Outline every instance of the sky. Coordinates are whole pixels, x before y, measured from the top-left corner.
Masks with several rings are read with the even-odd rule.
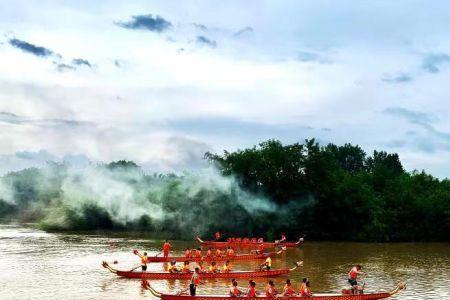
[[[205,151],[219,152],[246,148],[273,137],[287,144],[315,137],[320,143],[359,144],[369,155],[374,149],[399,153],[406,170],[423,170],[441,178],[450,177],[450,46],[450,4],[446,1],[324,1],[54,1],[1,0],[0,6],[0,173],[45,164],[48,160],[65,161],[75,165],[124,159],[136,161],[148,171],[173,172],[203,168]]]

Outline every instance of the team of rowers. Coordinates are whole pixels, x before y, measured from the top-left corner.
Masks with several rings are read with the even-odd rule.
[[[226,260],[221,268],[215,261],[211,261],[210,266],[204,266],[204,260],[196,261],[195,269],[199,269],[202,273],[226,273],[232,270],[233,266],[230,262],[230,260]],[[171,261],[166,269],[170,273],[191,273],[192,271],[190,268],[190,260],[185,260],[182,267],[177,266],[176,261]],[[144,272],[147,270],[148,256],[146,251],[142,254],[137,251],[133,252],[140,257],[141,261],[141,267]],[[263,263],[259,267],[260,271],[269,270],[272,265],[272,261],[271,257],[267,257]],[[186,258],[195,257],[201,257],[201,253],[199,256],[191,256],[191,254],[187,252],[190,249],[187,249],[185,254]],[[229,256],[235,255],[232,249],[228,249],[232,250],[225,255]]]

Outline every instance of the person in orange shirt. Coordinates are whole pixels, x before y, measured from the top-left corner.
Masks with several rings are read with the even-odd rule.
[[[229,246],[226,252],[226,256],[231,257],[235,255],[233,254],[235,254],[233,249],[230,247]]]
[[[189,261],[185,261],[183,266],[181,270],[182,273],[191,273],[190,267],[189,264],[190,262]]]
[[[195,253],[195,257],[199,258],[202,257],[202,250],[201,248],[197,248],[197,250],[193,251]]]
[[[302,282],[300,286],[299,292],[300,296],[304,290],[306,286],[306,282],[309,280],[307,278],[303,278]]]
[[[179,273],[180,271],[176,265],[176,261],[172,261],[168,267],[167,271],[170,273]]]
[[[275,287],[274,282],[271,280],[269,280],[268,285],[266,287],[265,293],[267,298],[274,299],[275,299],[277,295],[277,291]]]
[[[307,281],[306,280],[304,288],[300,295],[302,297],[310,297],[312,296],[312,292],[310,287],[310,283],[311,282]]]
[[[256,251],[258,254],[263,254],[263,253],[265,249],[265,247],[263,243],[260,243],[258,246],[258,247]]]
[[[289,278],[288,280],[287,278],[286,283],[283,290],[283,296],[287,296],[289,297],[294,295],[295,293],[294,288],[293,290],[292,285]]]
[[[165,243],[163,245],[163,254],[164,258],[167,258],[169,254],[169,251],[172,246],[168,241],[169,240],[165,240]]]
[[[188,248],[186,248],[185,251],[185,258],[189,258],[191,255],[191,250]]]
[[[208,269],[209,273],[219,273],[220,271],[217,266],[216,262],[212,262]]]
[[[141,260],[141,268],[144,273],[147,269],[147,267],[148,259],[147,252],[144,252],[143,255],[141,254],[136,250],[134,250],[133,253],[139,256]]]
[[[232,266],[229,260],[227,260],[224,265],[223,264],[222,271],[223,273],[227,273],[231,271],[233,267]]]
[[[217,257],[221,257],[222,256],[222,252],[218,247],[216,250],[215,256]]]
[[[211,257],[212,255],[212,248],[209,248],[206,253],[206,257]]]

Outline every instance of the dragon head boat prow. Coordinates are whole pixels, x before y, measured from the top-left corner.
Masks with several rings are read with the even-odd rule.
[[[406,283],[404,282],[399,282],[396,287],[396,288],[389,292],[390,295],[392,296],[398,293],[402,290],[406,289]]]

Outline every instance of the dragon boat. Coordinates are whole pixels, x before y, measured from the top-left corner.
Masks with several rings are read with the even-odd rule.
[[[292,296],[288,297],[281,296],[275,299],[294,300],[308,299],[325,300],[371,300],[386,299],[398,293],[407,286],[403,283],[399,283],[394,289],[388,292],[367,293],[361,294],[335,294],[315,293],[309,297]],[[231,297],[228,295],[199,295],[193,296],[182,294],[171,294],[161,293],[152,288],[148,282],[144,281],[142,285],[144,288],[149,290],[154,296],[163,300],[229,300]],[[271,298],[269,298],[264,295],[262,296],[258,296],[252,299],[265,300],[274,300]]]
[[[299,240],[295,242],[263,242],[261,243],[249,241],[250,242],[241,242],[243,241],[238,242],[234,241],[235,242],[227,241],[222,242],[214,241],[205,241],[200,238],[197,235],[196,239],[200,244],[200,245],[204,247],[221,248],[235,247],[240,248],[255,248],[262,244],[268,248],[283,247],[292,248],[300,246],[304,242],[304,238],[299,238]]]
[[[219,256],[221,257],[216,256],[206,257],[208,256],[196,257],[174,256],[164,258],[164,257],[155,256],[151,256],[147,257],[147,262],[160,263],[175,261],[180,262],[188,261],[193,262],[197,262],[201,261],[208,262],[221,262],[229,260],[230,261],[254,260],[263,260],[269,257],[274,257],[284,252],[281,250],[276,252],[270,252],[258,254],[237,254],[230,256]]]
[[[229,278],[227,279],[236,278],[245,278],[268,277],[274,277],[290,273],[299,267],[302,266],[302,262],[297,262],[293,268],[289,269],[276,269],[265,271],[235,271],[224,273],[208,273],[204,272],[200,273],[201,279]],[[102,264],[103,267],[107,269],[111,272],[119,276],[128,278],[143,279],[190,279],[192,275],[192,272],[188,273],[151,272],[133,271],[123,271],[117,270],[111,267],[105,260]]]

